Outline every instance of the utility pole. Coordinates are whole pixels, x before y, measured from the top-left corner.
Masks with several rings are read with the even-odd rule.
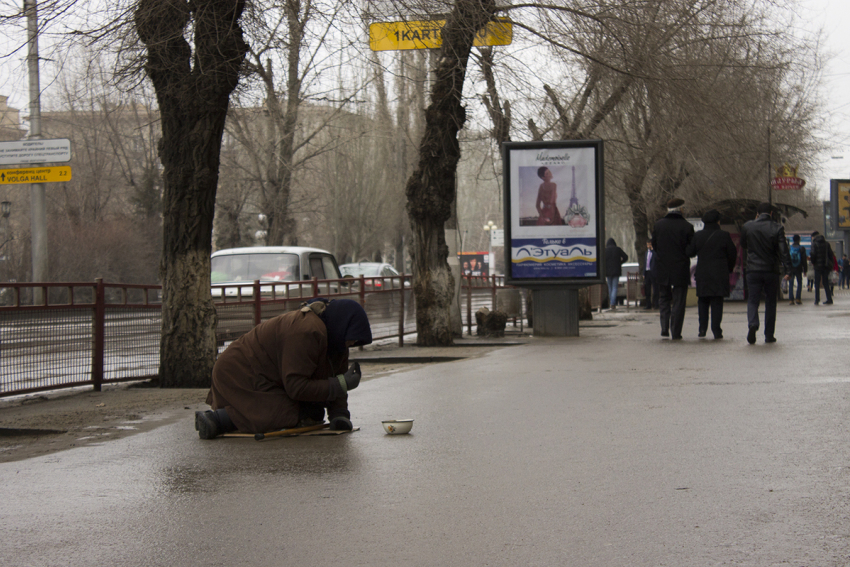
[[[24,11],[27,18],[28,36],[28,51],[27,60],[29,84],[29,115],[30,126],[28,139],[41,139],[40,94],[37,7],[37,0],[24,0]],[[42,282],[47,281],[48,263],[46,201],[44,184],[39,183],[30,184],[31,198],[32,268],[32,282]],[[34,304],[43,303],[42,291],[38,287],[34,291]]]

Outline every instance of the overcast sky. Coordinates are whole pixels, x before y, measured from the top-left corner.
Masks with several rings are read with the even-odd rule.
[[[850,178],[850,42],[845,38],[850,27],[850,0],[797,0],[800,4],[799,25],[810,32],[823,28],[824,34],[824,52],[833,55],[824,72],[825,97],[831,132],[822,134],[833,148],[820,158],[820,170],[806,174],[808,186],[817,188],[825,199],[828,195],[828,183],[831,178]],[[22,110],[22,116],[27,114],[25,49],[10,58],[0,61],[0,94],[10,96],[9,104]],[[50,87],[49,70],[43,68],[41,85],[43,90]],[[4,38],[3,49],[7,52],[8,38]],[[3,6],[9,3],[3,0]]]
[[[850,2],[846,0],[803,0],[803,9],[800,16],[805,19],[803,25],[808,25],[811,31],[821,27],[824,32],[824,51],[833,55],[824,72],[825,95],[830,118],[831,134],[826,134],[828,141],[836,146],[821,159],[822,171],[806,182],[810,185],[815,184],[824,199],[828,197],[828,183],[831,178],[850,178],[850,45],[847,40],[847,30],[850,25]]]

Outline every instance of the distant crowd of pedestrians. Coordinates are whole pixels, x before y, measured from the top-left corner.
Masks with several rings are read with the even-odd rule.
[[[685,201],[677,198],[667,202],[667,214],[655,222],[643,265],[646,309],[659,309],[661,336],[675,341],[681,340],[688,289],[691,279],[691,257],[697,259],[694,275],[698,310],[698,338],[705,338],[710,327],[715,340],[724,338],[722,324],[724,299],[730,295],[730,277],[738,259],[738,251],[730,233],[720,228],[721,213],[716,210],[707,211],[702,217],[703,229],[697,232],[681,211]],[[771,216],[774,208],[770,203],[762,203],[757,206],[755,218],[745,223],[740,231],[740,246],[745,256],[744,268],[747,298],[747,343],[754,344],[761,329],[765,343],[776,343],[776,312],[781,289],[786,294],[790,305],[802,305],[803,275],[807,277],[807,290],[815,292],[814,303],[820,305],[823,288],[823,305],[833,305],[833,288],[850,289],[850,260],[845,253],[839,260],[822,234],[814,231],[809,254],[796,233],[789,246],[783,225]],[[616,305],[616,283],[627,255],[609,238],[606,248],[606,271],[612,308]],[[759,313],[763,297],[764,301],[763,326]]]

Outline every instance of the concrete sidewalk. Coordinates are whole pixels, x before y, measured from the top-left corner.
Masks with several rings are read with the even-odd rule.
[[[850,295],[840,291],[833,306],[779,306],[776,344],[746,344],[746,304],[727,303],[723,340],[697,339],[696,309],[688,308],[682,342],[659,338],[658,313],[637,310],[605,312],[581,327],[581,337],[565,339],[505,338],[520,343],[459,360],[425,365],[365,382],[350,397],[353,419],[363,429],[349,436],[256,440],[198,440],[190,419],[117,441],[0,466],[0,514],[5,522],[0,565],[127,566],[436,565],[699,566],[712,565],[844,567],[850,563],[850,412],[847,346],[850,335]],[[380,419],[416,418],[411,436],[385,436]],[[450,356],[417,348],[403,356]]]

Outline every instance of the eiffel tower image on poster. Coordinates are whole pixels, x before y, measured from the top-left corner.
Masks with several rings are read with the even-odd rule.
[[[564,223],[572,227],[578,228],[586,226],[590,220],[590,216],[586,208],[579,203],[576,192],[576,187],[575,166],[572,166],[572,192],[569,206],[563,218]]]

